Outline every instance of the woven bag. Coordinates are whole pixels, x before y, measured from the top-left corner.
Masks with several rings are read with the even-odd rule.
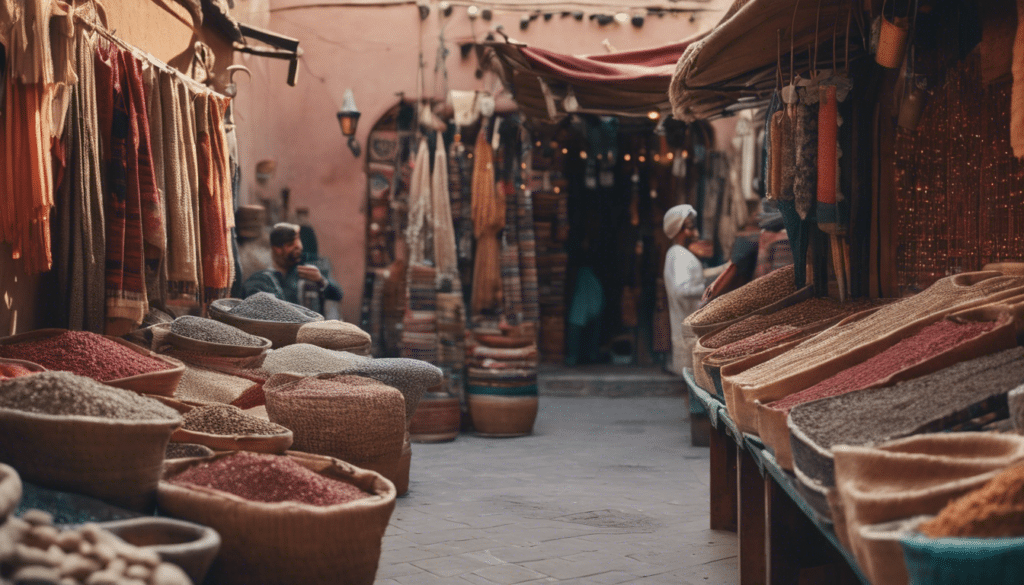
[[[250,501],[225,492],[197,487],[187,487],[161,481],[159,487],[159,507],[164,514],[213,528],[221,535],[221,549],[211,568],[206,582],[226,585],[373,585],[380,557],[382,539],[395,505],[395,487],[379,474],[332,458],[297,452],[287,452],[285,456],[324,476],[350,483],[369,493],[369,497],[343,504],[319,507],[295,502],[267,503]],[[206,459],[168,461],[163,476],[165,480]]]
[[[371,341],[371,336],[356,325],[338,320],[328,320],[303,324],[299,329],[296,335],[296,343],[307,343],[328,349],[349,351],[361,355],[367,355]]]
[[[0,460],[17,470],[23,479],[41,486],[90,496],[127,509],[146,512],[151,511],[155,502],[157,484],[166,448],[172,433],[181,423],[180,418],[144,421],[111,419],[87,416],[62,416],[32,413],[0,407]]]
[[[837,529],[844,525],[846,541],[872,583],[881,583],[883,564],[873,555],[878,553],[865,542],[861,532],[862,527],[919,515],[937,513],[948,501],[983,485],[1008,466],[1024,461],[1024,437],[1008,434],[972,433],[943,433],[921,435],[889,442],[873,447],[839,446],[835,448],[836,498],[838,505],[833,508],[833,515],[842,514],[836,522]]]
[[[264,386],[269,420],[292,430],[294,434],[293,449],[333,457],[379,472],[393,482],[404,483],[407,490],[408,480],[401,481],[401,475],[408,475],[408,466],[403,462],[407,433],[404,398],[397,389],[366,377],[352,375],[324,374],[309,378],[293,374],[275,374]],[[307,393],[301,389],[304,381],[311,378],[331,382],[330,392]]]

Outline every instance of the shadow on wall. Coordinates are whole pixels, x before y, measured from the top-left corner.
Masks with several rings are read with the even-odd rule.
[[[36,306],[36,296],[39,280],[39,276],[24,276],[11,257],[11,250],[9,245],[0,243],[0,337],[26,331],[33,329]]]

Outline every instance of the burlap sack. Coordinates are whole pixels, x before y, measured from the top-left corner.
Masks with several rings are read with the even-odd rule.
[[[1024,437],[1010,434],[968,433],[941,433],[920,435],[888,442],[876,447],[838,446],[834,448],[836,488],[836,500],[842,516],[835,527],[845,526],[845,537],[860,566],[873,584],[902,583],[883,579],[893,578],[873,548],[866,543],[861,532],[862,527],[919,515],[935,514],[951,499],[978,488],[1008,466],[1024,461]]]
[[[367,355],[371,342],[371,336],[354,324],[336,320],[326,320],[322,321],[303,324],[296,335],[296,343],[308,343],[328,349],[349,351],[358,355]]]
[[[869,382],[856,389],[889,386],[903,380],[908,380],[932,373],[954,364],[1013,347],[1016,343],[1017,318],[1012,314],[1010,306],[994,305],[955,313],[945,318],[959,322],[995,322],[995,327],[991,330],[883,378]],[[793,458],[789,428],[787,424],[789,409],[779,409],[771,403],[765,404],[755,400],[758,414],[758,433],[765,445],[772,450],[782,469],[793,470]],[[871,347],[876,352],[866,357],[865,361],[884,352],[899,342],[916,334],[926,327],[940,320],[931,318],[920,320],[913,325],[883,339]]]
[[[393,484],[379,474],[332,458],[297,452],[287,452],[286,456],[322,475],[350,483],[373,495],[345,504],[320,507],[293,502],[273,503],[252,502],[224,492],[197,487],[184,487],[161,481],[159,487],[159,507],[164,514],[214,528],[222,538],[221,549],[210,570],[207,582],[223,585],[373,585],[378,565],[382,539],[395,505],[395,489]],[[174,476],[202,459],[168,461],[164,469],[163,480]]]

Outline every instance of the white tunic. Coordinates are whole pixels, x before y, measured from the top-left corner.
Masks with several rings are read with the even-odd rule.
[[[705,289],[703,267],[699,259],[691,252],[679,244],[673,244],[667,252],[664,270],[664,279],[668,301],[673,351],[670,370],[680,375],[684,368],[692,366],[692,349],[696,339],[692,336],[684,335],[682,321],[699,307],[701,297]]]

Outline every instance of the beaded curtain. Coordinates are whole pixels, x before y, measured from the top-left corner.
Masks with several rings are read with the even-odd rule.
[[[970,59],[949,69],[944,84],[930,90],[917,132],[897,128],[895,167],[896,227],[897,251],[895,271],[900,295],[922,290],[943,276],[980,269],[987,262],[1024,260],[1024,163],[1013,156],[1009,141],[1010,83],[984,84],[981,80],[977,59]]]

